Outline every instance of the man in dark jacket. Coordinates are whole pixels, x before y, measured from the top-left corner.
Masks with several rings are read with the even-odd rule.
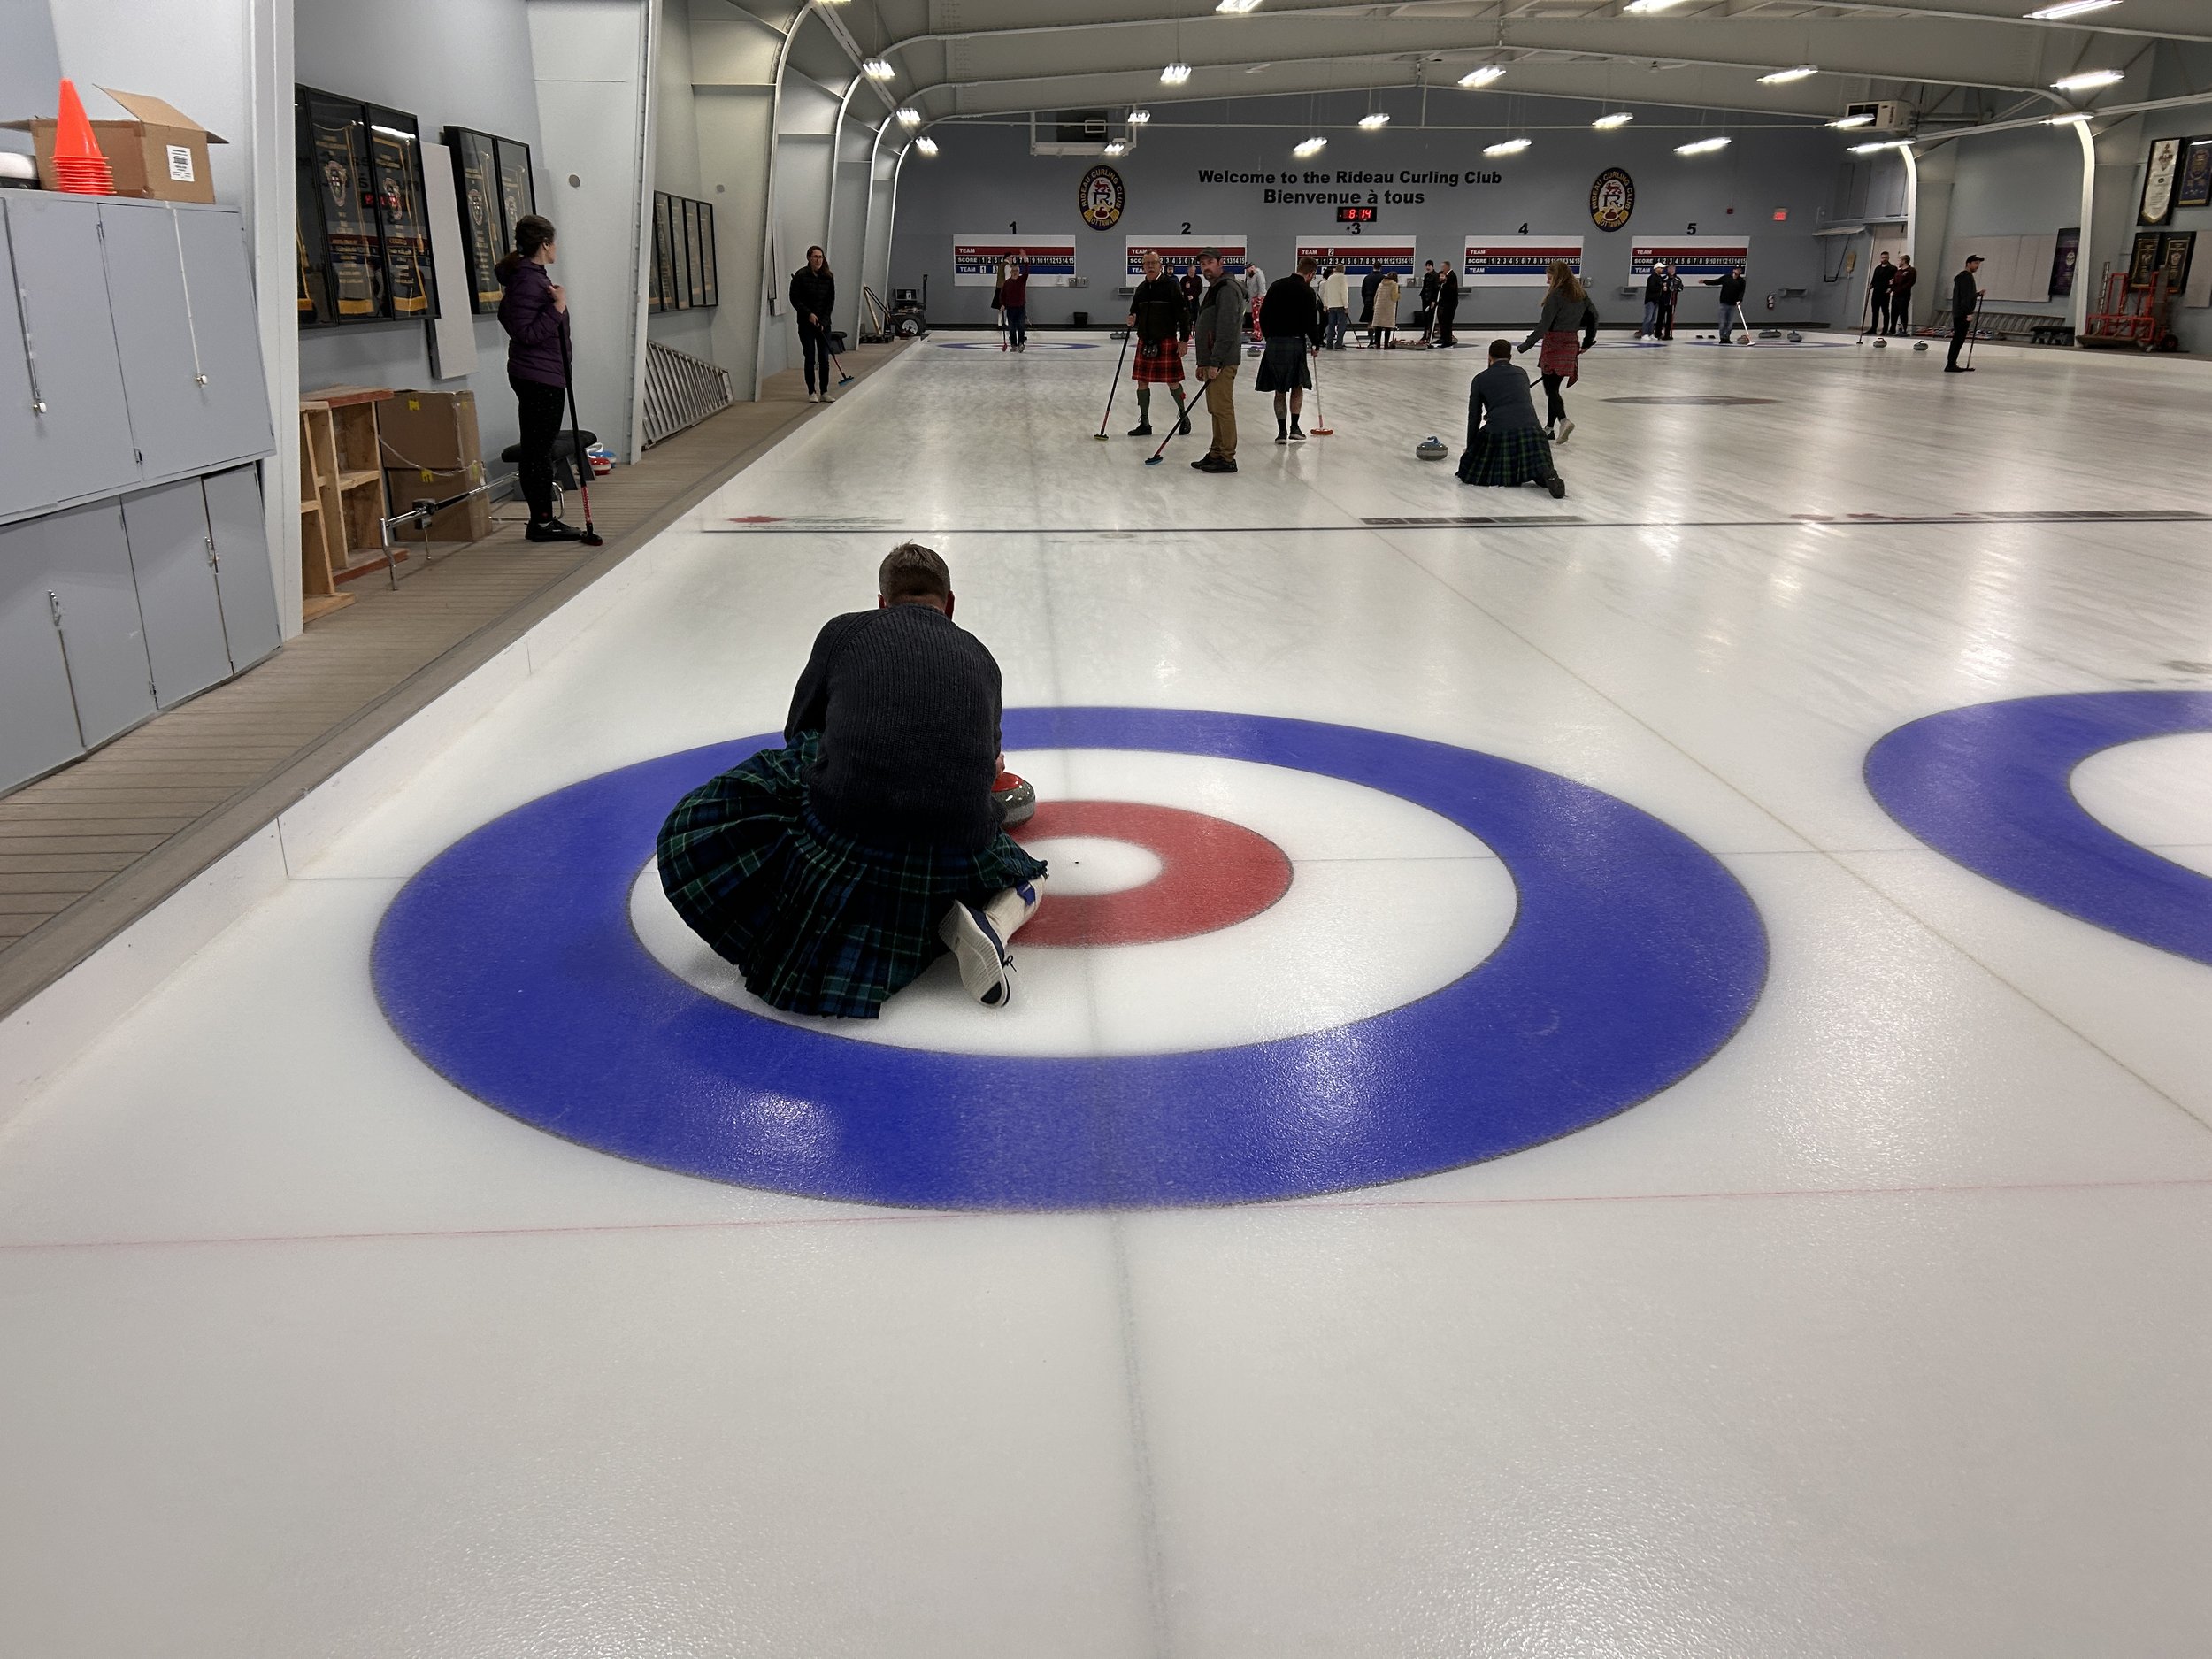
[[[1637,338],[1655,338],[1659,336],[1666,297],[1666,267],[1655,262],[1647,275],[1643,295],[1644,305],[1643,321]]]
[[[1869,282],[1870,330],[1885,338],[1890,333],[1891,296],[1898,269],[1886,251],[1883,250],[1870,273]]]
[[[1919,273],[1909,253],[1900,257],[1899,267],[1890,291],[1890,318],[1892,333],[1902,335],[1911,333],[1911,296]]]
[[[1187,434],[1189,426],[1183,389],[1183,345],[1191,330],[1191,315],[1178,281],[1166,274],[1164,262],[1156,251],[1147,250],[1142,260],[1143,280],[1133,289],[1126,322],[1138,343],[1133,374],[1136,385],[1141,420],[1127,435],[1139,438],[1153,435],[1149,418],[1152,386],[1167,384],[1178,408],[1178,430]]]
[[[1420,299],[1419,310],[1413,325],[1426,336],[1432,322],[1439,288],[1439,278],[1434,261],[1426,261],[1419,288]]]
[[[1248,303],[1244,288],[1224,268],[1217,249],[1202,250],[1199,265],[1208,285],[1197,311],[1194,333],[1194,346],[1212,428],[1208,453],[1192,465],[1195,470],[1211,472],[1236,472],[1237,433],[1233,396],[1234,378],[1242,356],[1242,324]]]
[[[1358,323],[1363,329],[1371,324],[1376,296],[1383,275],[1379,266],[1371,266],[1361,283],[1362,313]]]
[[[1978,271],[1982,262],[1981,256],[1968,256],[1962,270],[1955,276],[1952,303],[1953,332],[1945,372],[1958,373],[1974,373],[1970,365],[1962,366],[1959,362],[1961,352],[1972,331],[1974,315],[1982,296],[1978,282]]]
[[[1260,322],[1264,348],[1255,388],[1273,393],[1279,430],[1277,442],[1302,442],[1306,436],[1300,426],[1303,391],[1312,385],[1307,359],[1320,348],[1325,331],[1325,318],[1313,286],[1317,263],[1310,257],[1299,259],[1295,273],[1278,280],[1269,288],[1260,305]]]
[[[1456,269],[1448,261],[1440,271],[1435,304],[1436,308],[1435,343],[1441,348],[1451,348],[1456,345],[1454,326],[1460,295],[1460,287]]]
[[[1737,311],[1747,292],[1744,266],[1737,266],[1728,275],[1701,280],[1701,286],[1716,286],[1719,288],[1718,305],[1719,342],[1723,344],[1730,343]],[[1747,341],[1750,334],[1747,325]]]
[[[828,339],[835,300],[835,280],[828,267],[824,250],[818,246],[809,248],[806,265],[793,274],[787,294],[796,318],[804,363],[804,379],[810,402],[834,402],[831,390],[831,365]]]
[[[1512,342],[1501,338],[1490,343],[1488,365],[1471,380],[1468,411],[1467,446],[1459,462],[1458,477],[1468,484],[1511,487],[1532,480],[1542,482],[1555,499],[1564,497],[1565,487],[1553,463],[1551,442],[1538,421],[1527,373],[1511,362]]]

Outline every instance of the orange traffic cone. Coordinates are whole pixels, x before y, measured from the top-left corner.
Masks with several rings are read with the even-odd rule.
[[[96,143],[91,126],[73,82],[65,77],[60,81],[53,163],[60,190],[82,194],[112,194],[115,187],[110,165]]]

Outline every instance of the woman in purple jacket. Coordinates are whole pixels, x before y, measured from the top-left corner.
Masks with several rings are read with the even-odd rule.
[[[556,227],[541,216],[526,215],[516,221],[516,249],[498,263],[495,271],[504,289],[497,314],[510,338],[507,373],[518,398],[520,426],[518,472],[531,516],[525,539],[534,543],[580,541],[580,534],[556,517],[553,509],[553,448],[563,425],[566,367],[567,308],[563,287],[550,282],[545,269],[556,257]]]

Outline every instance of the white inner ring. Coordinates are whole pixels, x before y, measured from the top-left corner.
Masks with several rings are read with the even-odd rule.
[[[2082,808],[2117,834],[2173,862],[2212,876],[2212,733],[2188,733],[2138,740],[2101,751],[2075,769],[2069,785]]]
[[[736,969],[713,955],[670,907],[649,861],[634,885],[629,914],[639,940],[657,962],[694,987],[751,1013],[858,1041],[949,1052],[1035,1056],[1125,1055],[1189,1051],[1243,1045],[1333,1028],[1418,1000],[1476,968],[1508,933],[1516,907],[1512,879],[1488,847],[1457,826],[1404,799],[1333,778],[1252,763],[1141,751],[1073,750],[1010,754],[1009,765],[1035,784],[1041,800],[1124,801],[1186,809],[1239,824],[1276,843],[1294,864],[1293,885],[1278,903],[1240,924],[1194,937],[1138,945],[1025,949],[1015,939],[1015,996],[1005,1009],[984,1009],[967,998],[952,962],[942,960],[888,1001],[876,1021],[826,1020],[775,1011],[745,992]],[[1157,864],[1145,849],[1099,837],[1063,837],[1056,866],[1045,894],[1124,890],[1141,884],[1137,859]]]
[[[1060,896],[1096,896],[1138,889],[1158,879],[1166,868],[1159,856],[1147,848],[1128,841],[1097,836],[1062,836],[1024,842],[1025,850],[1051,865],[1051,891]]]

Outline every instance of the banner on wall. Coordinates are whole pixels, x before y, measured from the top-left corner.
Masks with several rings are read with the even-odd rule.
[[[1498,236],[1480,237],[1470,235],[1465,241],[1463,275],[1468,286],[1542,286],[1547,279],[1547,267],[1554,260],[1565,260],[1578,277],[1581,275],[1584,244],[1582,237]]]
[[[1665,263],[1684,279],[1725,275],[1740,265],[1747,265],[1747,242],[1741,236],[1723,237],[1686,235],[1667,239],[1638,242],[1632,246],[1631,275],[1640,278],[1648,276],[1655,263]]]
[[[1324,270],[1333,265],[1354,278],[1363,278],[1371,270],[1403,279],[1411,275],[1416,268],[1416,242],[1410,238],[1327,236],[1298,239],[1294,258],[1313,257]]]
[[[1142,257],[1148,251],[1158,251],[1171,273],[1177,273],[1195,266],[1200,251],[1209,247],[1218,250],[1225,268],[1233,274],[1241,274],[1247,266],[1247,245],[1244,234],[1220,234],[1214,235],[1179,235],[1171,237],[1150,237],[1131,236],[1126,238],[1126,273],[1132,283],[1141,280]]]
[[[953,242],[955,286],[995,288],[998,266],[1008,258],[1019,257],[1026,261],[1030,284],[1040,287],[1071,286],[1076,272],[1074,239],[1056,236],[1019,237],[1002,234],[995,235],[954,235]]]

